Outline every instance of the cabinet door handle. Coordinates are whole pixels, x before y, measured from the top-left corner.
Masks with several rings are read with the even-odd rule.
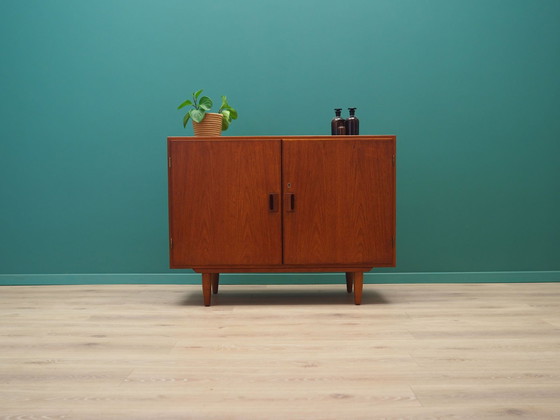
[[[269,202],[269,211],[272,212],[277,212],[279,209],[279,204],[278,206],[279,200],[279,194],[271,193],[268,198]]]
[[[287,193],[289,194],[285,194],[285,203],[287,208],[287,212],[294,212],[295,210],[295,194],[291,193]]]

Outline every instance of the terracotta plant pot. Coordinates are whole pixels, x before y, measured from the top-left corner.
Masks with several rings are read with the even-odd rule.
[[[222,126],[222,114],[216,113],[206,113],[205,118],[199,123],[192,121],[194,133],[195,136],[221,136]]]

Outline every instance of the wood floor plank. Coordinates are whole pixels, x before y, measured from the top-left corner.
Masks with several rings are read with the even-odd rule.
[[[238,286],[222,285],[212,307],[202,307],[200,287],[177,285],[21,286],[0,287],[0,418],[62,418],[66,419],[113,418],[156,419],[342,419],[375,419],[468,418],[473,419],[560,418],[560,284],[444,284],[366,285],[361,306],[354,306],[341,281],[340,285]]]

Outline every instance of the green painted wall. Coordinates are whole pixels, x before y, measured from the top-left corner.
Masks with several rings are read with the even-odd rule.
[[[351,2],[324,0],[246,0],[213,2],[118,0],[77,1],[73,0],[0,1],[0,277],[18,282],[16,274],[168,273],[165,140],[168,135],[191,135],[191,129],[183,130],[178,106],[194,89],[203,88],[213,98],[226,93],[241,115],[228,134],[235,135],[328,134],[333,107],[357,106],[363,134],[396,134],[398,138],[398,268],[379,270],[385,273],[443,272],[556,272],[560,270],[560,2],[556,0],[355,0]]]

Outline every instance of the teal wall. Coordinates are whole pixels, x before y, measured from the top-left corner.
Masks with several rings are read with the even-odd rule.
[[[232,135],[327,134],[333,107],[357,106],[363,134],[396,134],[398,138],[398,268],[378,270],[383,273],[450,272],[554,272],[552,278],[560,280],[560,2],[556,0],[355,0],[348,2],[325,0],[151,1],[138,0],[4,0],[0,2],[0,278],[9,283],[36,274],[156,273],[163,280],[168,270],[165,140],[168,135],[191,135],[191,129],[183,130],[177,105],[199,87],[214,98],[226,93],[241,115],[228,132]]]

